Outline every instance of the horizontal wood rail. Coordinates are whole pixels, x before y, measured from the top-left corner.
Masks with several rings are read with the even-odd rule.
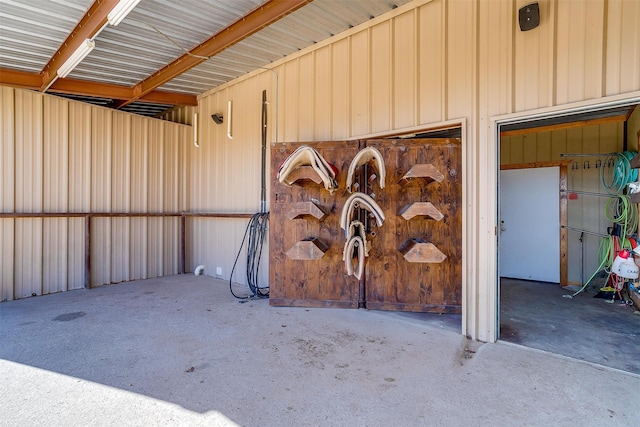
[[[180,274],[185,274],[186,264],[186,220],[188,217],[195,218],[217,218],[250,219],[254,214],[234,213],[194,212],[170,212],[164,213],[142,212],[133,212],[129,213],[121,212],[0,212],[0,219],[52,218],[85,218],[85,270],[84,287],[88,289],[91,288],[90,278],[91,274],[91,218],[180,218],[180,269],[179,267]]]

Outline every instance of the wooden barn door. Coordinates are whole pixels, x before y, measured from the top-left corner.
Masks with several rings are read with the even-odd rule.
[[[359,150],[358,142],[285,143],[272,146],[271,154],[272,178],[269,228],[270,250],[270,304],[276,306],[330,307],[358,308],[359,284],[355,277],[345,275],[342,254],[344,243],[344,234],[339,223],[341,209],[349,195],[345,192],[346,176],[351,160]],[[302,145],[309,145],[340,171],[337,176],[338,189],[331,195],[322,184],[311,181],[316,176],[309,170],[301,170],[300,179],[289,187],[280,183],[276,177],[279,167],[289,154]]]
[[[413,139],[409,140],[385,140],[367,141],[367,146],[376,147],[382,154],[386,164],[386,186],[384,191],[376,191],[378,203],[385,208],[386,219],[372,243],[365,276],[366,307],[370,309],[446,313],[460,313],[462,301],[462,192],[461,139]]]
[[[314,182],[301,170],[300,180],[290,187],[278,182],[275,176],[282,161],[301,144],[274,144],[271,151],[272,180],[270,214],[270,305],[281,306],[333,307],[449,313],[461,311],[462,292],[461,281],[461,231],[462,197],[461,143],[459,139],[370,140],[357,142],[326,142],[309,144],[338,169],[338,188],[332,196],[320,183]],[[350,195],[345,189],[347,172],[352,159],[365,146],[376,147],[381,153],[386,166],[385,188],[381,189],[375,174],[375,167],[359,167],[356,176],[360,190],[373,197],[384,212],[386,219],[379,228],[373,220],[366,221],[370,251],[365,263],[364,277],[360,280],[346,274],[342,256],[346,238],[339,222],[343,206]]]

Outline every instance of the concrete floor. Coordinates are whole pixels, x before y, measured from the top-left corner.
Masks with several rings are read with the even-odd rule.
[[[469,341],[459,334],[459,319],[442,316],[409,315],[361,310],[270,307],[265,299],[241,304],[230,295],[226,282],[202,276],[174,276],[0,303],[0,425],[93,425],[324,426],[511,426],[631,426],[640,425],[640,407],[637,400],[640,376],[508,343],[486,344]]]
[[[590,288],[576,297],[569,299],[562,297],[572,293],[555,284],[508,279],[501,279],[500,321],[501,329],[500,339],[510,342],[634,373],[640,374],[640,316],[633,307],[622,305],[618,302],[612,304],[601,298],[594,298],[599,287]]]

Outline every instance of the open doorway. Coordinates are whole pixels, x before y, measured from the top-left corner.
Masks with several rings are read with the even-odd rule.
[[[557,111],[553,114],[524,117],[511,121],[498,122],[500,162],[498,193],[498,295],[498,311],[499,339],[640,374],[640,362],[637,357],[639,318],[628,294],[602,292],[611,280],[602,265],[604,256],[613,249],[604,246],[618,230],[613,220],[619,216],[617,197],[610,194],[611,175],[618,166],[614,153],[637,152],[640,127],[640,111],[636,100],[610,105],[596,105],[576,111]],[[551,214],[556,216],[553,221],[533,221],[538,217]],[[554,172],[564,169],[564,179],[557,179]],[[514,243],[506,233],[517,231]],[[636,218],[634,231],[627,229],[626,235],[636,234],[637,222]],[[540,238],[551,228],[555,228],[552,233]],[[539,252],[552,256],[544,259]],[[533,198],[533,206],[525,206]],[[554,271],[565,271],[556,276]]]

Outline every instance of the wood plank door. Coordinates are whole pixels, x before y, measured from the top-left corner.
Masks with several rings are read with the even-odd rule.
[[[377,148],[381,153],[386,165],[386,185],[382,191],[374,185],[369,190],[375,192],[378,204],[384,209],[386,220],[371,240],[370,254],[367,260],[365,275],[366,309],[450,313],[460,313],[462,301],[462,188],[461,139],[423,139],[397,140],[368,140],[365,145]],[[410,178],[403,178],[407,173]]]
[[[351,161],[359,149],[359,141],[345,142],[285,143],[273,144],[271,150],[271,189],[269,231],[270,257],[270,304],[276,306],[328,307],[357,308],[359,299],[359,282],[352,276],[345,275],[342,255],[345,239],[339,223],[342,208],[349,195],[345,190],[347,172]],[[302,145],[307,145],[313,148],[339,171],[337,176],[338,188],[332,195],[322,185],[303,178],[289,187],[279,182],[276,177],[279,167],[289,154]],[[326,214],[321,218],[304,212],[311,210],[317,213],[316,207]]]

